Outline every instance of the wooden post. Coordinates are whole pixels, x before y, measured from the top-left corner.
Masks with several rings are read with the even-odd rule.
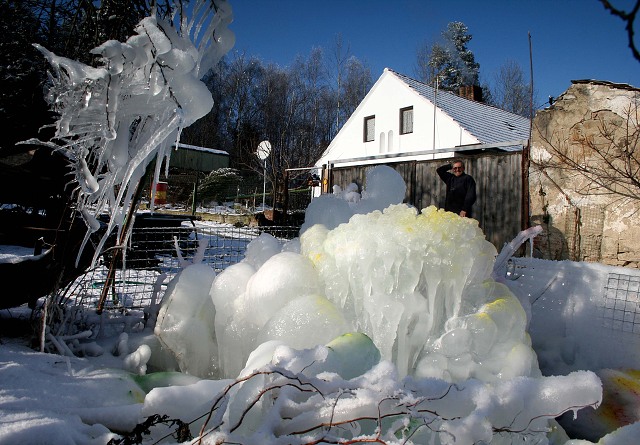
[[[145,188],[145,184],[154,168],[155,162],[150,162],[143,176],[138,183],[125,220],[125,226],[121,232],[117,245],[111,260],[107,276],[104,283],[96,311],[97,314],[101,314],[103,310],[107,295],[110,287],[112,288],[115,296],[115,270],[118,259],[124,259],[124,244],[127,234],[131,228],[135,218],[135,213],[137,209],[143,192]]]
[[[281,220],[282,225],[286,225],[288,222],[288,218],[289,196],[289,171],[285,169],[284,174],[283,195],[283,207],[282,211],[283,213],[282,218],[282,222]]]

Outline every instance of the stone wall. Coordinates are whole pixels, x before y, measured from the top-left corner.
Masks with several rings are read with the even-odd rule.
[[[616,266],[640,267],[640,177],[638,161],[640,154],[638,117],[640,113],[640,89],[625,85],[596,81],[574,81],[571,87],[548,108],[537,113],[533,123],[529,188],[530,194],[531,223],[543,225],[545,231],[535,242],[536,256],[547,259],[599,262]]]

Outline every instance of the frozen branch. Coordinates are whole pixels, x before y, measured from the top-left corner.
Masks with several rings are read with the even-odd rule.
[[[377,387],[371,377],[349,381],[312,378],[270,365],[228,385],[215,399],[208,413],[195,420],[206,418],[195,443],[201,443],[205,437],[214,434],[219,443],[250,443],[260,437],[274,436],[274,443],[305,444],[407,443],[411,440],[422,443],[433,435],[446,435],[463,443],[477,442],[479,437],[486,441],[486,427],[474,422],[490,422],[489,434],[537,439],[548,432],[547,421],[565,412],[599,404],[600,398],[584,398],[585,404],[569,403],[556,412],[543,396],[546,386],[555,384],[546,382],[545,378],[531,379],[530,394],[527,407],[523,408],[518,398],[501,400],[498,396],[493,404],[474,407],[478,391],[492,391],[492,385],[476,382],[480,386],[462,388],[450,383],[435,396],[423,393],[428,387],[422,386],[418,392],[410,379],[392,388]],[[503,413],[512,412],[517,405],[520,410],[510,421],[504,418]],[[587,379],[583,384],[585,390],[591,382]],[[258,426],[256,420],[261,418],[263,423]],[[550,413],[539,413],[550,408]],[[482,409],[482,414],[478,415],[477,409]],[[469,434],[468,429],[477,431]],[[251,422],[248,416],[252,411]]]

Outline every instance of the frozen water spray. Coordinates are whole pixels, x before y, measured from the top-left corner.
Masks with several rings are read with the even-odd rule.
[[[312,201],[300,240],[283,245],[265,233],[249,245],[245,259],[214,276],[200,265],[187,266],[164,297],[155,332],[165,346],[173,352],[181,370],[208,379],[228,379],[229,385],[213,400],[212,416],[197,426],[208,436],[246,443],[306,443],[321,440],[383,441],[387,443],[487,443],[507,445],[524,439],[547,444],[549,431],[560,430],[552,417],[574,407],[597,405],[602,397],[599,380],[593,373],[582,371],[559,377],[542,377],[527,332],[527,311],[506,286],[492,278],[497,251],[485,238],[476,221],[431,207],[420,211],[400,203],[404,195],[404,183],[390,166],[371,169],[362,193],[351,187]]]
[[[176,17],[173,23],[152,16],[142,19],[135,29],[135,34],[125,42],[108,41],[90,51],[100,57],[100,66],[92,67],[54,54],[41,46],[36,45],[52,66],[48,98],[53,110],[59,114],[54,138],[47,142],[32,140],[26,142],[46,145],[65,154],[71,165],[78,185],[76,207],[88,228],[82,247],[99,227],[98,215],[108,212],[109,218],[107,230],[95,251],[94,262],[109,235],[117,227],[121,244],[125,243],[129,235],[126,231],[124,221],[130,213],[128,209],[136,206],[134,196],[150,164],[155,160],[154,185],[158,180],[163,159],[167,169],[172,145],[177,142],[181,129],[191,124],[209,112],[213,104],[212,96],[201,79],[234,44],[234,34],[226,27],[232,20],[232,7],[224,0],[200,0],[195,3],[190,17]]]

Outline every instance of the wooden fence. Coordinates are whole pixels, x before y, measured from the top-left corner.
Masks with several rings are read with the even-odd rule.
[[[500,251],[504,244],[510,242],[522,229],[521,205],[522,201],[522,170],[521,166],[522,154],[520,151],[491,153],[464,157],[465,171],[475,178],[477,186],[477,200],[474,206],[474,217],[490,242]],[[438,159],[426,161],[389,162],[385,163],[400,173],[408,187],[404,202],[414,206],[420,210],[432,205],[443,209],[445,196],[445,184],[441,181],[436,172],[437,167],[451,161],[451,159]],[[358,184],[361,190],[365,183],[366,172],[376,165],[359,165],[361,166],[335,167],[329,170],[329,189],[334,185],[345,187],[352,182]]]

